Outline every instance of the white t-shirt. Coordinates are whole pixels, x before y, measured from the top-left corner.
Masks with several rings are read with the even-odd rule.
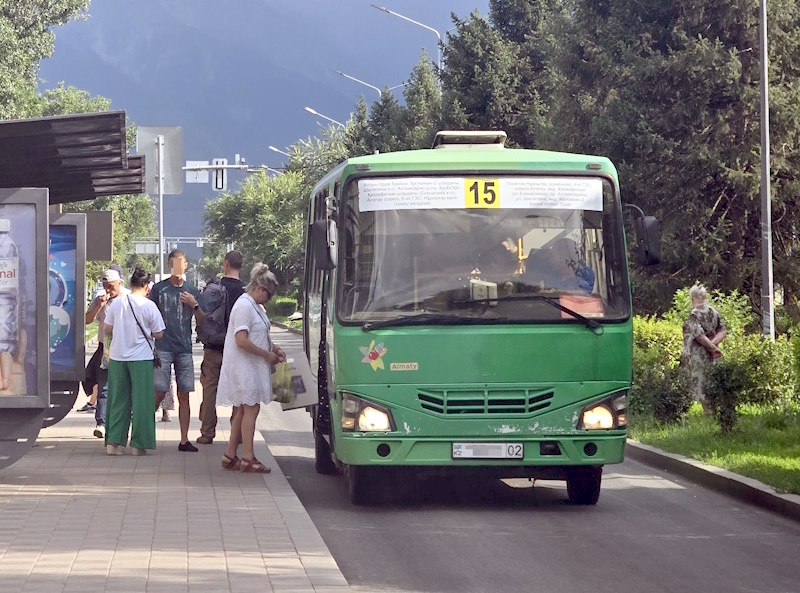
[[[153,343],[152,333],[164,331],[165,326],[162,316],[155,303],[146,297],[139,295],[130,294],[115,298],[107,307],[105,323],[113,328],[110,350],[110,359],[118,361],[132,361],[153,360],[153,355],[151,347]],[[134,312],[146,335],[146,339],[139,327],[134,316]]]
[[[106,316],[107,308],[114,299],[111,299],[104,304],[99,310],[95,319],[98,324],[98,342],[102,344],[104,337],[104,321]],[[130,293],[130,290],[120,285],[120,293],[118,296],[124,296]],[[96,306],[97,302],[99,301],[99,297],[95,297],[89,305],[89,310]]]

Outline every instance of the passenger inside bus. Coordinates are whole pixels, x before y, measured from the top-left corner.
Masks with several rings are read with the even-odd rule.
[[[502,241],[485,250],[478,255],[476,268],[472,270],[472,275],[481,275],[485,274],[493,277],[497,280],[505,281],[518,272],[520,265],[520,261],[518,255],[518,248],[515,241],[511,238],[507,238]]]
[[[595,281],[595,272],[583,262],[576,244],[574,240],[568,237],[561,237],[540,252],[539,257],[529,258],[525,271],[521,277],[522,283],[532,288],[544,291],[573,292],[581,292],[585,294],[592,294]]]

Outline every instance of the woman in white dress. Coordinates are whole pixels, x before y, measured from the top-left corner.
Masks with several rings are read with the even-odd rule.
[[[249,283],[244,294],[237,300],[231,311],[224,347],[224,354],[217,391],[217,405],[236,406],[236,413],[232,420],[230,436],[226,452],[222,459],[222,466],[226,469],[255,473],[267,473],[271,470],[255,458],[253,448],[255,426],[261,403],[269,403],[272,399],[271,374],[275,364],[286,360],[285,353],[270,340],[270,322],[262,306],[271,299],[279,286],[276,279],[266,264],[258,263],[252,269]],[[240,441],[243,449],[241,459],[236,455]]]

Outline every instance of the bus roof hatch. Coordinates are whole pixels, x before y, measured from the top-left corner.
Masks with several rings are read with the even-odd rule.
[[[432,148],[436,149],[443,148],[495,148],[500,149],[504,148],[507,135],[504,131],[438,131],[434,139]]]

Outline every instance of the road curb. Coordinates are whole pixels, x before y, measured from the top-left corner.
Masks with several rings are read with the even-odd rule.
[[[674,473],[704,486],[772,511],[800,522],[800,495],[778,493],[774,488],[754,479],[745,477],[715,466],[676,454],[666,452],[653,447],[628,438],[626,455],[633,460]]]
[[[254,436],[254,447],[258,452],[257,457],[273,470],[262,477],[282,517],[304,569],[315,590],[325,590],[334,593],[350,593],[350,588],[337,563],[309,515],[275,459],[261,431],[271,429],[265,423],[260,413]]]

